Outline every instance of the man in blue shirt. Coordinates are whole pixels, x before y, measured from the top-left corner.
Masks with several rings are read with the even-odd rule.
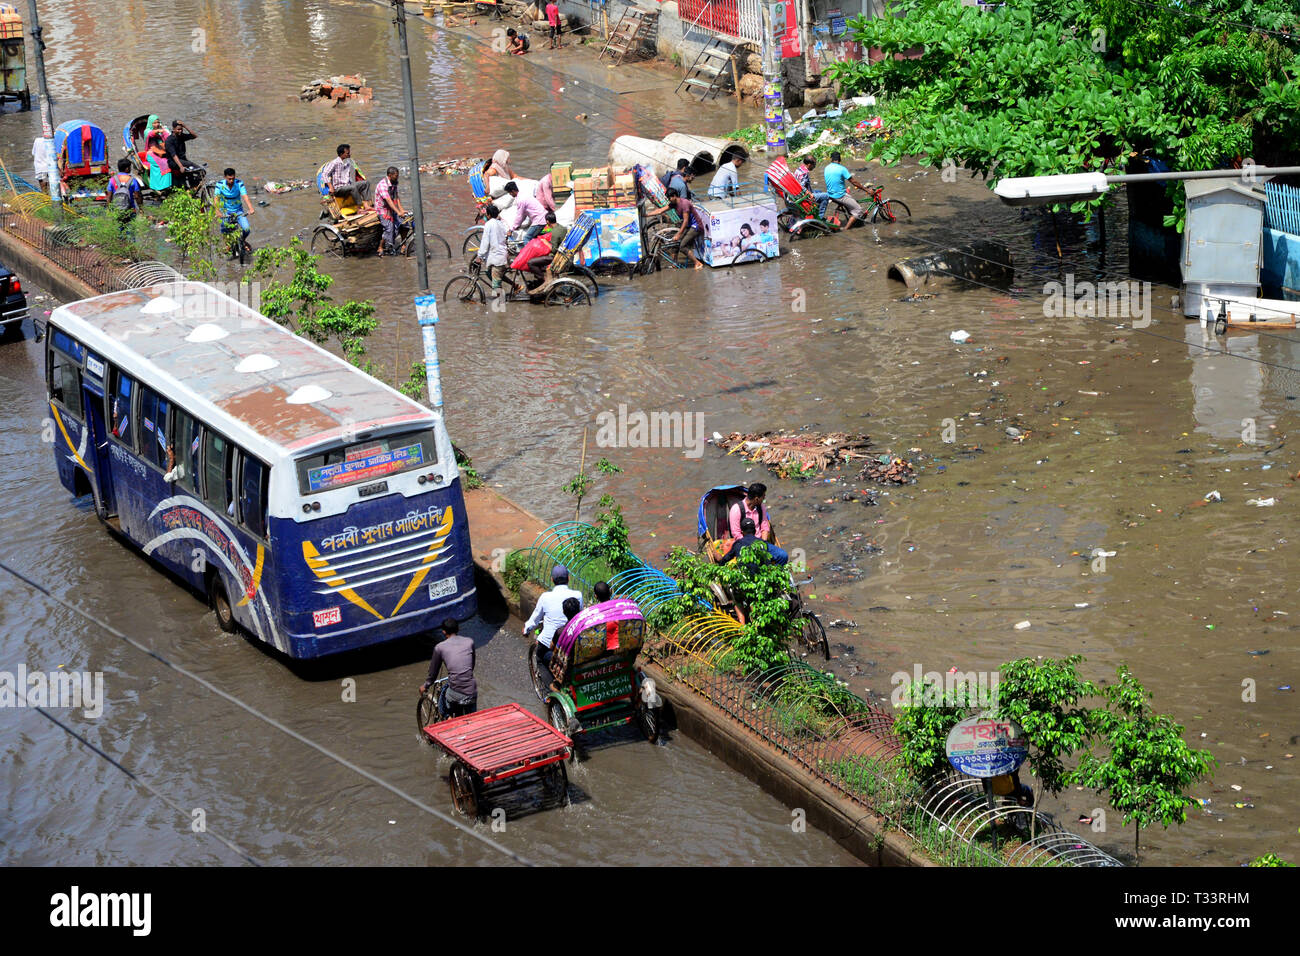
[[[853,220],[865,221],[862,207],[848,192],[847,186],[852,185],[865,191],[866,187],[855,180],[849,170],[841,163],[841,154],[837,151],[830,154],[831,161],[826,167],[823,173],[826,185],[826,197],[819,206],[819,213],[824,219],[829,201],[835,201],[849,213],[849,221],[845,224],[846,228],[852,225]]]
[[[221,229],[223,235],[232,232],[236,225],[241,232],[240,242],[244,245],[251,230],[247,217],[252,215],[254,211],[242,180],[236,179],[236,170],[232,167],[227,167],[223,173],[223,179],[217,183],[214,189],[214,200],[223,214]]]

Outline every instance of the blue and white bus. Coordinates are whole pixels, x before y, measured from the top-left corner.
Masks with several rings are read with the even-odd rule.
[[[75,496],[92,495],[97,513],[110,527],[207,597],[223,630],[241,627],[291,658],[319,657],[428,630],[448,616],[464,619],[476,613],[474,568],[459,472],[442,416],[202,282],[185,282],[109,294],[59,307],[47,320],[46,371],[57,467],[62,484]]]

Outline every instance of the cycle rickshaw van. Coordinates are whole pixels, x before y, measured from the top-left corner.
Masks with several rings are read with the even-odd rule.
[[[71,198],[106,200],[107,179],[110,174],[106,136],[101,128],[85,120],[71,120],[58,125],[54,133],[53,142],[56,160],[66,197]]]
[[[634,601],[622,597],[584,609],[557,633],[553,648],[550,675],[539,673],[535,657],[530,653],[530,668],[538,694],[544,700],[551,723],[557,729],[572,736],[635,721],[648,740],[656,741],[659,731],[659,702],[652,682],[635,666],[645,635],[645,617]],[[547,691],[543,682],[550,677],[550,685]]]
[[[698,553],[709,557],[715,563],[721,563],[735,541],[731,534],[729,517],[732,506],[745,500],[748,485],[740,484],[714,486],[702,496],[697,517]],[[819,654],[826,660],[830,659],[829,646],[824,627],[816,614],[803,605],[803,598],[791,572],[790,577],[789,610],[791,619],[797,626],[800,646],[805,653]],[[715,581],[713,589],[719,610],[739,619],[735,597]],[[781,547],[770,512],[768,518],[771,529],[771,544]]]

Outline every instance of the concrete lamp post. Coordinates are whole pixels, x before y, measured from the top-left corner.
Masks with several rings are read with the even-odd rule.
[[[1282,175],[1300,175],[1300,167],[1265,167],[1247,163],[1238,169],[1230,169],[1109,175],[1101,173],[1087,173],[1008,178],[998,182],[993,191],[1006,203],[1013,206],[1053,204],[1092,200],[1106,194],[1112,185],[1170,180],[1184,180],[1226,178],[1238,178],[1248,184]]]

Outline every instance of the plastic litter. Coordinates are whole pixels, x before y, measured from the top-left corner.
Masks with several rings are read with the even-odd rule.
[[[963,344],[969,340],[971,336],[970,333],[965,330],[958,330],[950,332],[949,337],[951,341],[957,344]]]
[[[1209,502],[1218,502],[1222,501],[1222,497],[1219,491],[1215,490],[1206,494],[1203,500]]]
[[[1266,499],[1248,499],[1245,504],[1258,507],[1270,507],[1274,506],[1276,502],[1275,498],[1270,497]]]
[[[1027,629],[1031,627],[1031,622],[1027,620],[1016,623],[1013,627],[1017,630],[1023,630]]]

